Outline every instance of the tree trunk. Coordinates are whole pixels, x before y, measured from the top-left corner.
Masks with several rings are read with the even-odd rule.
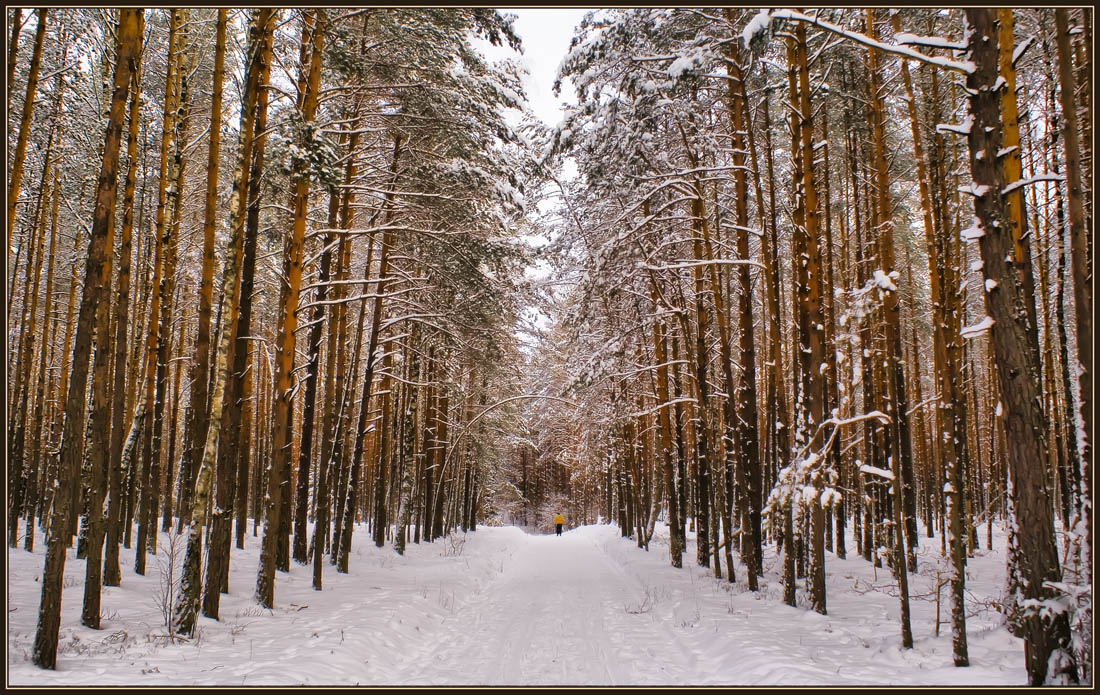
[[[147,324],[145,365],[145,399],[151,414],[155,398],[158,345],[157,322],[160,316],[161,290],[164,260],[162,237],[165,226],[165,210],[168,179],[168,153],[172,146],[175,133],[174,121],[178,100],[175,88],[176,81],[179,26],[182,20],[181,12],[175,9],[171,13],[165,84],[165,99],[162,119],[158,193],[155,226],[155,244],[152,280],[150,286],[150,307]],[[135,559],[135,572],[141,575],[145,573],[145,556],[150,536],[155,540],[156,516],[153,506],[156,498],[155,489],[159,482],[158,471],[151,465],[154,457],[152,426],[146,426],[144,433],[141,480],[141,498]],[[150,524],[155,530],[150,534]]]
[[[239,453],[227,446],[229,440],[239,441],[239,429],[222,428],[222,432],[233,432],[233,437],[219,437],[213,482],[207,482],[208,489],[200,492],[209,500],[212,486],[214,501],[208,537],[209,545],[206,580],[203,595],[203,615],[217,618],[220,607],[220,593],[227,591],[233,502]],[[205,384],[209,379],[209,325],[201,349],[196,341],[196,379],[204,382],[203,393],[192,403],[203,411],[196,419],[197,427],[192,463],[187,466],[189,489],[198,472],[194,465],[195,452],[201,451],[209,424],[208,399]],[[212,110],[211,128],[221,129],[221,96],[224,67],[226,16],[223,10],[219,10],[217,27],[213,87],[218,108]],[[231,335],[227,359],[236,369],[239,355],[247,355],[247,346],[241,347],[237,340],[241,336],[239,318],[244,293],[238,290],[238,299],[227,314],[222,313],[222,329]],[[204,287],[212,292],[213,234],[217,188],[208,182],[204,227],[209,243],[204,240],[204,283],[207,259],[210,263],[211,281]],[[221,416],[225,420],[230,412],[239,412],[237,380],[233,375],[227,378]],[[251,74],[246,76],[249,106],[255,102],[258,86],[256,61],[250,61]],[[209,154],[210,162],[218,155],[219,143],[211,139]],[[233,251],[242,255],[236,267],[242,266],[244,253],[239,240]],[[210,168],[212,180],[218,177],[218,167],[214,165]],[[210,300],[205,305],[208,322],[210,311]],[[191,510],[181,509],[181,516],[192,514]],[[200,299],[200,322],[203,303]],[[253,50],[259,49],[259,45],[252,45]],[[243,291],[243,282],[237,284]]]
[[[212,311],[215,225],[220,154],[220,138],[222,122],[222,78],[224,73],[225,31],[223,12],[219,10],[215,44],[214,71],[212,81],[211,122],[208,149],[206,194],[204,212],[202,262],[198,295],[197,333],[190,373],[190,405],[185,429],[186,433],[180,471],[181,506],[180,510],[181,524],[190,520],[185,517],[191,512],[183,504],[183,500],[190,497],[195,469],[195,459],[205,440],[205,431],[208,424],[208,390],[210,363],[210,324]]]
[[[331,273],[333,247],[341,246],[337,233],[330,233],[327,237],[321,259],[320,273],[307,346],[307,357],[310,366],[306,369],[305,397],[298,474],[297,504],[294,525],[294,560],[303,563],[309,562],[306,537],[306,519],[308,508],[308,473],[312,447],[320,360],[320,350],[329,280]],[[357,118],[352,125],[353,131],[348,140],[348,159],[345,169],[344,183],[346,187],[341,194],[331,190],[329,226],[336,227],[340,213],[341,229],[349,229],[352,219],[351,206],[355,198],[350,187],[356,175],[355,154],[359,139]],[[331,460],[326,457],[327,451],[322,442],[318,473],[319,481],[315,502],[317,509],[315,528],[315,544],[318,536],[318,530],[327,530],[329,522],[328,496],[328,477]],[[320,574],[315,574],[315,589],[320,589]],[[329,322],[330,332],[334,332],[334,323],[330,314]],[[315,571],[321,567],[317,562]]]
[[[40,421],[34,420],[28,423],[31,391],[31,374],[37,334],[38,289],[41,273],[43,244],[46,234],[50,164],[62,109],[65,81],[59,80],[55,91],[54,108],[43,159],[43,166],[33,223],[28,235],[28,244],[32,236],[36,241],[25,267],[24,291],[19,326],[20,333],[14,371],[14,383],[7,392],[15,398],[14,417],[9,419],[8,427],[9,479],[9,546],[17,547],[18,519],[25,506],[25,495],[36,487],[35,478],[40,467],[36,449],[29,459],[25,457],[26,431],[29,423],[32,430],[32,448],[37,449],[41,431]],[[33,528],[29,521],[26,535],[27,541],[33,543]],[[60,51],[61,62],[66,59],[68,44],[62,40],[65,44]],[[53,250],[51,242],[50,259],[50,273],[53,266]],[[57,219],[56,210],[53,214],[54,227]],[[17,264],[12,268],[14,277],[17,268]],[[42,358],[46,357],[43,343]],[[57,176],[55,164],[55,181]]]
[[[289,495],[289,472],[292,374],[295,354],[295,332],[297,325],[297,312],[302,271],[302,258],[310,184],[309,174],[302,161],[296,165],[294,194],[292,203],[293,228],[286,247],[284,269],[287,280],[282,292],[279,336],[277,340],[276,371],[274,386],[272,458],[270,466],[260,567],[256,587],[256,596],[263,607],[272,608],[274,604],[274,580],[276,542],[283,511],[283,495]],[[303,121],[311,126],[316,116],[326,20],[324,10],[319,10],[304,22],[302,32],[302,43],[310,42],[312,47],[303,105]]]
[[[26,527],[25,548],[28,552],[33,551],[35,532],[35,516],[44,517],[44,510],[40,509],[40,500],[45,497],[46,470],[48,467],[41,457],[44,432],[48,418],[44,412],[47,382],[47,367],[52,349],[52,339],[48,338],[41,346],[34,411],[31,420],[33,428],[30,459],[34,466],[26,501],[27,522]],[[48,321],[52,313],[56,239],[57,241],[59,204],[60,199],[59,170],[54,167],[49,258],[45,291],[47,324],[43,327],[48,337],[51,332],[51,324],[56,328],[56,321]]]
[[[799,138],[798,155],[801,159],[801,180],[796,180],[796,186],[800,186],[802,212],[801,227],[796,230],[798,244],[793,249],[794,257],[803,259],[796,274],[800,286],[798,307],[800,335],[798,372],[801,376],[797,432],[802,432],[806,444],[812,445],[815,426],[824,422],[824,376],[818,365],[824,364],[824,318],[821,294],[822,284],[822,270],[820,246],[820,220],[818,197],[814,174],[813,122],[810,100],[810,86],[805,27],[800,23],[795,29],[795,37],[789,55],[792,59],[797,86],[792,95]],[[810,602],[818,613],[826,614],[824,553],[824,526],[818,493],[811,503],[810,519],[811,575],[810,582]],[[814,471],[807,482],[820,492],[826,483],[820,471]]]
[[[1092,512],[1091,489],[1092,480],[1091,439],[1093,430],[1091,381],[1092,367],[1092,249],[1083,201],[1086,191],[1091,202],[1091,188],[1082,189],[1081,142],[1079,136],[1074,77],[1069,47],[1069,29],[1066,9],[1056,9],[1055,16],[1061,102],[1064,121],[1063,132],[1066,157],[1066,181],[1075,313],[1075,330],[1077,346],[1076,385],[1078,415],[1075,419],[1075,430],[1081,462],[1082,502],[1079,514],[1084,523],[1083,544],[1083,562],[1087,575],[1082,581],[1087,584],[1091,583],[1091,534]],[[1082,85],[1087,91],[1092,85]]]
[[[390,253],[395,242],[395,232],[388,226],[392,220],[390,205],[392,190],[396,185],[398,167],[402,149],[402,138],[400,134],[394,136],[394,147],[391,162],[391,191],[386,194],[383,204],[383,226],[387,228],[383,233],[380,252],[376,294],[369,335],[358,421],[355,433],[355,442],[346,489],[337,492],[345,498],[342,517],[336,520],[341,527],[339,548],[334,550],[334,554],[338,554],[338,571],[344,573],[348,571],[352,532],[354,522],[364,438],[366,430],[374,371],[375,357],[379,342],[385,290],[388,280]],[[375,542],[378,543],[378,518],[375,522]],[[376,514],[380,507],[376,496]]]
[[[1014,243],[1003,194],[1004,173],[993,154],[1003,150],[999,90],[1005,87],[998,80],[998,40],[993,9],[970,9],[966,11],[968,59],[976,65],[966,82],[972,124],[967,135],[974,200],[985,279],[997,284],[985,294],[985,303],[993,321],[992,340],[997,361],[1000,389],[1005,408],[1006,452],[1010,470],[1019,546],[1016,565],[1009,572],[1018,572],[1021,596],[1013,601],[1033,599],[1041,601],[1055,595],[1044,583],[1061,581],[1054,535],[1052,504],[1045,486],[1043,468],[1036,463],[1043,460],[1046,434],[1038,388],[1039,371],[1036,327],[1030,323],[1025,301],[1029,293],[1021,286],[1021,277],[1012,264]],[[1075,683],[1077,670],[1070,644],[1068,620],[1064,612],[1049,622],[1032,613],[1019,616],[1017,626],[1026,643],[1028,679],[1033,686],[1061,678]]]
[[[211,485],[210,481],[217,458],[226,388],[229,377],[229,354],[236,338],[233,322],[229,319],[240,300],[237,266],[240,261],[244,211],[243,207],[248,185],[248,170],[253,142],[254,104],[258,68],[255,56],[261,52],[258,47],[265,20],[271,13],[258,9],[250,33],[250,51],[251,55],[241,113],[240,144],[229,210],[230,218],[219,312],[224,318],[217,345],[214,382],[210,394],[210,415],[193,497],[189,502],[191,507],[186,530],[187,544],[179,594],[174,610],[174,618],[179,633],[187,635],[193,634],[201,584],[200,569],[204,526]],[[220,577],[208,571],[205,608],[218,608],[209,604],[209,595],[220,590]]]
[[[169,429],[169,453],[165,459],[162,443],[165,421],[165,409],[169,404],[169,390],[168,373],[172,341],[172,318],[177,298],[177,269],[183,194],[187,160],[184,155],[190,118],[190,79],[195,60],[192,35],[184,28],[179,37],[180,44],[176,65],[179,94],[173,137],[174,151],[170,167],[166,196],[166,222],[158,232],[163,254],[163,272],[160,279],[160,310],[157,335],[156,393],[152,415],[152,440],[153,456],[151,470],[155,488],[160,476],[161,466],[165,468],[165,485],[162,529],[170,530],[173,515],[171,482],[174,468],[171,447],[173,429]],[[155,553],[157,535],[155,531],[159,500],[154,495],[150,516],[150,550]],[[181,479],[179,509],[186,509],[190,500],[189,480]],[[190,16],[185,9],[180,26],[186,26]]]
[[[41,600],[32,661],[41,668],[55,669],[60,619],[62,581],[66,556],[65,537],[68,528],[70,491],[81,458],[84,429],[87,379],[94,320],[106,293],[110,215],[114,208],[117,189],[117,169],[123,119],[131,78],[142,35],[143,10],[121,10],[118,28],[114,87],[99,179],[80,310],[70,381],[65,403],[65,428],[62,441],[58,480],[43,572]],[[101,397],[93,399],[93,413],[105,407],[106,389],[98,390]],[[96,576],[101,566],[96,556],[94,563]],[[95,624],[98,628],[98,605]]]
[[[251,358],[252,344],[247,338],[251,333],[252,300],[259,228],[259,203],[261,176],[263,170],[269,97],[268,91],[273,43],[273,25],[277,17],[277,11],[261,12],[257,19],[262,31],[262,42],[258,48],[259,77],[254,98],[256,102],[250,160],[242,166],[251,166],[246,178],[247,206],[243,247],[235,344],[231,349],[233,356],[233,370],[230,374],[229,392],[232,396],[226,399],[222,442],[229,465],[236,465],[234,502],[237,508],[236,546],[242,549],[247,519],[247,503],[251,496],[255,509],[256,494],[250,495],[249,462],[258,439],[252,416],[254,410],[258,413],[259,409],[254,403],[256,361]],[[223,567],[222,591],[227,590],[228,562]],[[228,539],[225,553],[228,557]]]
[[[742,491],[744,518],[741,524],[743,538],[742,553],[748,568],[748,583],[751,591],[758,590],[757,576],[762,575],[761,506],[761,481],[759,456],[755,341],[752,310],[752,287],[749,264],[749,241],[748,189],[746,171],[746,130],[750,127],[745,117],[747,107],[746,87],[738,41],[727,43],[730,79],[727,83],[728,108],[732,132],[733,166],[737,257],[745,262],[738,266],[739,298],[738,312],[740,319],[738,360],[742,370],[741,379],[733,399],[737,420],[738,486]],[[726,18],[732,25],[732,10],[725,9]],[[757,199],[758,208],[763,202]]]
[[[11,26],[11,33],[9,43],[7,71],[7,87],[6,91],[7,99],[7,112],[11,113],[11,98],[15,80],[15,75],[18,51],[18,44],[24,21],[22,14],[22,8],[16,8],[14,16],[10,18]]]
[[[7,248],[11,248],[17,205],[20,189],[27,144],[30,132],[41,63],[41,57],[47,22],[48,8],[40,8],[38,11],[37,26],[28,80],[9,183],[7,214]],[[13,74],[15,61],[9,58],[9,74]],[[9,81],[9,114],[10,112],[10,86],[13,82]],[[20,26],[17,20],[16,26]]]
[[[114,378],[109,463],[109,497],[104,568],[104,585],[119,586],[121,579],[118,549],[121,533],[123,499],[122,478],[122,453],[127,412],[126,403],[126,368],[130,294],[135,185],[138,153],[137,146],[140,124],[140,83],[141,67],[139,63],[134,71],[130,97],[127,161],[128,165],[123,196],[123,214],[119,273],[116,287],[114,353]],[[141,337],[135,332],[132,337],[136,343]]]
[[[891,484],[894,498],[894,570],[898,583],[901,614],[903,648],[912,648],[907,572],[916,570],[917,530],[911,447],[908,426],[908,404],[905,391],[904,364],[901,345],[900,312],[900,297],[892,281],[901,277],[895,266],[894,239],[889,175],[886,156],[885,117],[882,107],[882,78],[876,50],[868,53],[870,78],[872,127],[875,155],[876,180],[878,199],[879,253],[883,277],[878,283],[885,318],[886,336],[886,414],[891,418],[889,442],[890,459],[895,477]],[[874,9],[866,9],[866,24],[868,35],[876,37]]]

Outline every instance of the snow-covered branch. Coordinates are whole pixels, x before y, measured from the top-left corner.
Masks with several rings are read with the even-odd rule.
[[[882,43],[861,33],[851,31],[816,17],[790,9],[779,9],[777,10],[763,10],[762,14],[767,13],[771,19],[784,19],[804,22],[852,40],[862,45],[923,62],[930,65],[966,74],[974,73],[975,67],[971,61],[958,61],[943,57],[929,56],[902,45]],[[767,20],[758,20],[759,15],[749,25],[758,24]],[[920,37],[930,41],[932,37]]]

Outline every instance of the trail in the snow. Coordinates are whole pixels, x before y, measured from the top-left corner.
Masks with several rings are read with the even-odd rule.
[[[478,683],[488,685],[562,684],[613,685],[636,683],[665,684],[691,682],[693,667],[691,656],[681,652],[667,627],[648,613],[644,604],[646,588],[615,565],[589,535],[569,531],[560,536],[524,536],[510,557],[504,560],[500,574],[449,619],[440,633],[443,642],[426,645],[425,671],[433,684]],[[676,651],[676,658],[663,659],[666,648]]]

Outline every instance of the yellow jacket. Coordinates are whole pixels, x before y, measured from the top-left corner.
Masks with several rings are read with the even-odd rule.
[[[561,514],[556,514],[554,518],[554,523],[557,524],[563,524],[564,520]]]

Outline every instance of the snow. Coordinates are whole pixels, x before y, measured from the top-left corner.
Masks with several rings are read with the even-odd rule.
[[[1011,64],[1015,65],[1023,54],[1032,44],[1035,40],[1034,35],[1026,39],[1015,47],[1011,59]]]
[[[746,49],[750,49],[750,44],[755,40],[757,36],[768,30],[771,22],[770,12],[765,9],[761,9],[749,22],[745,27],[742,33],[742,38]]]
[[[990,190],[990,186],[983,184],[976,184],[972,182],[966,186],[960,186],[958,190],[962,193],[966,193],[977,197],[981,197],[987,194]]]
[[[1021,179],[1005,186],[1002,190],[1002,194],[1006,195],[1024,186],[1045,181],[1065,181],[1064,175],[1048,173],[1025,179]]]
[[[835,506],[841,502],[842,498],[841,493],[831,487],[827,487],[822,491],[821,498],[822,507],[830,508]]]
[[[529,535],[517,528],[484,528],[431,543],[409,544],[405,557],[374,547],[364,526],[354,533],[350,575],[337,574],[326,563],[323,592],[311,589],[311,568],[292,564],[290,573],[278,573],[274,610],[261,609],[252,598],[260,542],[248,536],[245,550],[233,550],[228,596],[221,597],[222,622],[199,616],[199,638],[170,644],[153,600],[168,534],[161,534],[161,555],[149,557],[147,577],[133,575],[133,551],[122,549],[123,586],[103,589],[103,631],[79,625],[84,565],[69,550],[57,671],[42,670],[30,664],[44,553],[8,548],[8,686],[71,687],[120,686],[533,685],[1026,685],[1022,641],[1010,635],[991,603],[1000,597],[1006,542],[999,528],[992,552],[984,547],[968,560],[967,607],[971,667],[962,669],[952,666],[948,597],[943,593],[939,637],[935,636],[935,572],[948,561],[939,555],[939,539],[921,539],[918,563],[923,571],[910,577],[914,649],[901,650],[894,580],[858,556],[849,530],[847,560],[826,551],[829,616],[808,609],[801,579],[797,609],[782,604],[781,560],[770,545],[765,548],[760,593],[746,591],[744,565],[737,568],[739,582],[731,585],[695,563],[694,533],[689,531],[683,570],[669,566],[667,528],[661,523],[647,553],[611,525],[583,526],[556,536]]]
[[[944,133],[949,132],[964,135],[968,135],[974,123],[973,114],[967,113],[963,122],[959,124],[947,124],[945,123],[937,124],[935,128],[937,133]]]
[[[667,72],[670,77],[675,79],[681,77],[683,73],[696,68],[698,64],[695,56],[688,55],[686,56],[678,56],[670,65]]]
[[[887,291],[896,292],[897,288],[893,281],[899,277],[897,270],[889,274],[880,269],[873,270],[873,284],[879,288]]]
[[[969,339],[977,337],[984,334],[992,327],[994,321],[990,316],[986,316],[978,323],[971,326],[964,326],[960,331],[960,336]]]
[[[799,471],[807,471],[812,469],[818,465],[821,460],[821,454],[818,452],[810,452],[805,458],[799,461],[798,465]]]
[[[898,44],[905,45],[915,45],[958,50],[962,50],[966,48],[964,44],[954,43],[944,38],[936,36],[923,36],[905,32],[900,32],[895,34],[895,39]]]
[[[884,478],[888,480],[894,480],[895,477],[892,471],[872,466],[868,464],[864,464],[859,467],[859,471]]]
[[[1082,410],[1081,391],[1083,384],[1081,377],[1088,372],[1078,359],[1074,359],[1076,379],[1071,380],[1071,389],[1074,395],[1073,406],[1073,411],[1077,445],[1079,452],[1085,451],[1091,440],[1084,422]]]
[[[968,74],[973,73],[976,69],[974,63],[966,60],[960,61],[953,60],[943,56],[929,56],[913,50],[901,45],[879,42],[861,33],[850,31],[842,27],[814,16],[810,16],[794,10],[787,9],[771,10],[772,19],[789,19],[808,23],[849,39],[866,46],[911,58],[936,66]]]

